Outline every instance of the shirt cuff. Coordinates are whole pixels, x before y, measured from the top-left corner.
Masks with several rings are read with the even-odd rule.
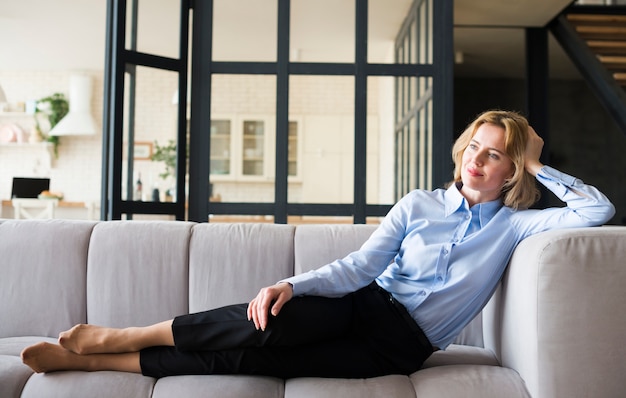
[[[577,178],[562,172],[551,167],[546,165],[544,165],[541,169],[539,173],[537,174],[537,178],[542,177],[556,182],[560,182],[567,186],[574,186],[578,182]]]
[[[314,285],[315,276],[311,272],[307,272],[292,277],[281,280],[277,283],[283,282],[292,284],[293,292],[293,296],[301,296],[306,294],[310,292],[311,286]]]

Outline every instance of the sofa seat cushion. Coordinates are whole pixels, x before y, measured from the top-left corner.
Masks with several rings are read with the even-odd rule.
[[[29,368],[23,364],[19,356],[8,355],[0,354],[0,397],[7,398],[16,398],[20,397],[23,388],[29,378],[33,373],[30,368]]]
[[[19,357],[23,349],[31,345],[44,341],[51,343],[57,343],[57,339],[51,337],[29,336],[24,336],[20,337],[14,337],[0,338],[0,355],[9,355]]]
[[[530,398],[524,382],[516,371],[498,366],[478,365],[465,365],[454,365],[438,366],[421,370],[412,374],[410,379],[415,389],[416,397],[427,397],[450,398],[462,397],[467,398]]]
[[[399,398],[406,397],[415,398],[415,393],[412,384],[407,376],[399,375],[389,375],[385,376],[365,379],[345,379],[323,378],[296,378],[286,380],[285,387],[285,398],[321,398],[332,397],[351,398],[376,397],[385,398],[390,397]]]
[[[85,372],[63,371],[44,374],[33,374],[29,379],[24,387],[21,398],[34,398],[57,397],[71,398],[75,397],[106,398],[114,397],[121,398],[150,397],[156,380],[152,378],[132,373],[106,371],[96,372]]]
[[[458,364],[466,364],[485,365],[498,366],[500,365],[496,357],[492,351],[484,348],[478,347],[452,344],[445,350],[441,350],[434,353],[424,362],[423,369],[439,366]]]
[[[194,398],[198,397],[207,398],[213,397],[218,398],[274,398],[283,397],[284,393],[284,380],[270,377],[237,375],[204,375],[202,376],[174,376],[162,378],[158,380],[154,388],[152,398],[166,398],[177,397]]]

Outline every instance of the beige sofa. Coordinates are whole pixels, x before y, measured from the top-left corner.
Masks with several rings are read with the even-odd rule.
[[[256,397],[481,397],[621,397],[626,389],[626,227],[606,227],[556,231],[540,234],[523,241],[515,252],[504,280],[485,310],[446,351],[436,352],[420,371],[408,376],[397,375],[361,380],[306,378],[283,380],[269,377],[233,376],[182,376],[157,379],[119,372],[60,372],[34,375],[18,357],[23,347],[42,340],[54,341],[60,331],[83,322],[119,327],[150,324],[181,314],[249,300],[262,287],[290,275],[312,269],[358,248],[375,227],[362,225],[196,224],[192,223],[124,221],[113,222],[0,220],[0,397]]]

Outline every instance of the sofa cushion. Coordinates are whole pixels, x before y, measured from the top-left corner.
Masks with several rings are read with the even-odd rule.
[[[498,360],[493,352],[487,349],[479,347],[452,344],[445,349],[435,352],[427,359],[423,365],[423,368],[427,368],[439,366],[443,366],[455,364],[471,364],[482,365],[499,366]]]
[[[254,298],[260,288],[275,283],[279,280],[293,275],[293,242],[294,226],[271,224],[205,224],[197,224],[192,231],[189,255],[190,268],[189,279],[189,309],[192,313],[231,304],[244,303]]]
[[[415,398],[415,391],[408,377],[401,375],[389,375],[385,376],[365,379],[345,379],[323,378],[296,378],[287,380],[285,384],[285,398],[321,398],[332,397],[351,398],[376,397],[385,398],[389,397],[400,398],[404,397],[411,398]]]
[[[91,372],[62,371],[50,373],[32,375],[24,387],[21,398],[43,398],[48,397],[81,398],[85,397],[94,398],[108,398],[112,397],[121,398],[150,397],[156,379],[132,373],[107,371]]]
[[[2,296],[0,307],[0,337],[33,335],[56,337],[58,333],[86,320],[85,291],[86,268],[90,236],[95,222],[64,220],[8,220],[0,224],[0,251],[2,258],[0,262],[0,289]]]
[[[416,397],[462,398],[531,398],[521,377],[514,370],[497,366],[471,365],[449,365],[423,369],[412,374],[410,379],[415,389]]]
[[[332,225],[301,225],[297,227],[294,238],[294,256],[295,274],[303,273],[317,268],[335,260],[341,258],[354,251],[359,249],[362,245],[376,229],[377,225],[348,225]]]
[[[18,357],[24,348],[37,343],[44,341],[55,344],[57,343],[57,338],[34,336],[22,336],[18,337],[0,338],[0,355],[9,355]]]
[[[280,398],[284,396],[284,380],[275,378],[258,376],[232,375],[208,375],[206,376],[180,376],[166,377],[158,380],[155,386],[152,398],[169,398],[173,397],[200,398]]]
[[[20,397],[22,390],[28,379],[33,374],[32,370],[23,364],[19,356],[5,355],[0,354],[0,397],[7,398],[16,398]]]
[[[188,311],[188,262],[189,240],[193,223],[181,222],[125,221],[112,221],[98,224],[93,231],[89,252],[87,282],[87,307],[89,323],[113,327],[142,326],[166,320]]]

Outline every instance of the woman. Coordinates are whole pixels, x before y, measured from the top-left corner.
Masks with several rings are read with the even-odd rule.
[[[468,126],[453,146],[454,180],[448,188],[431,191],[415,190],[399,200],[361,249],[314,271],[292,277],[265,288],[249,303],[180,317],[147,327],[119,329],[80,325],[60,334],[59,345],[42,343],[26,348],[22,354],[23,361],[38,373],[64,369],[129,371],[157,377],[170,375],[236,373],[289,377],[306,376],[363,378],[391,374],[409,374],[417,370],[433,351],[446,348],[488,301],[502,275],[515,246],[529,235],[555,228],[596,226],[608,221],[614,214],[614,207],[603,194],[579,180],[543,165],[539,161],[543,142],[523,117],[514,112],[490,111],[484,113]],[[535,181],[539,182],[567,203],[567,207],[542,210],[528,210],[538,197]]]

